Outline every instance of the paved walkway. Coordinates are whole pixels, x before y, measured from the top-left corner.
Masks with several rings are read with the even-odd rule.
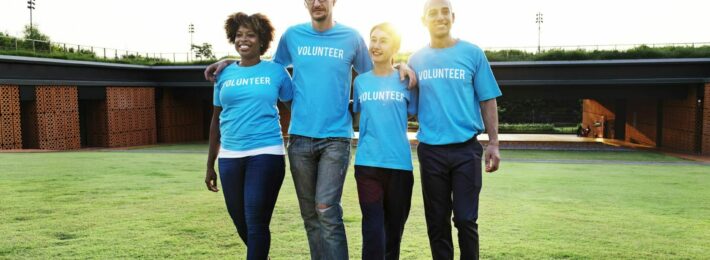
[[[655,147],[633,144],[617,140],[612,140],[597,138],[578,137],[574,135],[564,134],[499,134],[499,139],[501,143],[501,149],[508,150],[551,150],[594,151],[630,151],[643,150],[659,152]],[[613,162],[605,161],[583,160],[538,160],[516,159],[508,159],[507,161],[529,162],[552,163],[609,163],[632,164],[694,164],[696,161],[704,164],[710,164],[710,156],[705,156],[668,152],[660,150],[665,154],[689,160],[689,163],[679,162],[631,162],[619,161]],[[204,151],[198,150],[142,149],[140,148],[156,147],[152,145],[148,146],[121,148],[86,148],[81,151],[118,151],[148,153],[206,153],[206,148]],[[54,151],[31,149],[26,149],[22,150],[0,150],[0,153],[12,153],[19,152],[24,153],[41,152],[58,152]],[[413,146],[417,144],[416,133],[410,132],[408,138]],[[477,138],[484,144],[488,142],[488,137],[485,133]],[[357,143],[358,131],[355,134],[355,143]]]
[[[504,162],[538,163],[566,164],[592,164],[609,165],[613,164],[624,165],[703,165],[710,166],[710,162],[696,161],[634,161],[612,160],[590,160],[568,159],[553,160],[535,159],[507,158],[504,158]]]

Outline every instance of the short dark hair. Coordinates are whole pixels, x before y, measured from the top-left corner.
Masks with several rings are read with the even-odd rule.
[[[274,36],[274,29],[268,17],[260,13],[249,15],[242,12],[231,14],[225,22],[225,28],[228,39],[230,43],[234,44],[239,27],[244,26],[254,31],[258,36],[260,43],[260,52],[262,56],[269,48]]]

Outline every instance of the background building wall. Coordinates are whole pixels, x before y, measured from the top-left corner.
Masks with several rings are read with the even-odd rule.
[[[697,97],[695,88],[690,88],[686,98],[679,100],[670,99],[663,101],[663,114],[662,133],[663,137],[661,146],[667,149],[685,152],[694,152],[695,149],[697,104]]]
[[[107,123],[108,147],[115,147],[134,146],[156,144],[157,140],[155,117],[155,93],[154,88],[126,87],[107,87],[106,90]]]
[[[21,117],[20,102],[19,87],[17,86],[0,85],[0,149],[22,149],[22,136]]]
[[[85,146],[90,147],[109,147],[108,116],[108,112],[106,102],[106,100],[89,100],[85,101],[80,101],[80,105],[86,106],[85,113],[86,128],[84,129],[86,132],[86,141]]]
[[[78,106],[78,94],[76,86],[37,86],[35,89],[35,100],[27,103],[21,107],[23,118],[22,127],[28,129],[26,138],[22,140],[27,142],[24,147],[29,148],[51,150],[61,150],[78,149],[81,147],[80,138]]]
[[[211,89],[162,88],[162,94],[157,100],[157,120],[158,142],[165,143],[190,142],[204,140],[205,128],[210,127],[205,125],[205,117],[209,117],[206,110],[212,103],[205,104],[203,96],[211,94]]]
[[[658,106],[658,100],[629,100],[627,104],[626,123],[625,127],[626,131],[625,141],[632,143],[654,146],[657,144]]]
[[[608,122],[613,122],[616,116],[614,112],[614,102],[603,100],[583,99],[583,104],[582,127],[588,127],[591,129],[589,137],[604,137],[604,129]]]
[[[706,83],[704,87],[704,91],[705,91],[704,95],[703,120],[703,127],[702,148],[702,153],[706,155],[710,155],[710,83]]]

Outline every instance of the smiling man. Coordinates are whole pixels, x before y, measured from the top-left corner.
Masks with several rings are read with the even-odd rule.
[[[479,195],[482,184],[482,171],[481,160],[483,148],[477,140],[477,135],[487,131],[489,139],[485,155],[486,172],[497,171],[500,159],[497,132],[498,124],[496,99],[501,93],[484,52],[474,44],[452,37],[450,31],[455,19],[451,3],[447,0],[428,0],[425,5],[422,21],[430,33],[430,44],[412,55],[409,64],[417,72],[419,83],[419,115],[420,129],[417,137],[420,143],[417,149],[420,163],[420,170],[428,233],[433,259],[454,259],[451,231],[451,215],[453,210],[453,221],[458,231],[458,237],[461,259],[479,259],[479,244],[477,224]]]

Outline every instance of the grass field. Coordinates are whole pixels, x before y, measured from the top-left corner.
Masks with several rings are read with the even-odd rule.
[[[242,259],[246,248],[235,234],[221,195],[205,191],[203,180],[205,154],[199,145],[156,147],[125,151],[0,154],[0,259],[121,259],[130,258],[223,259]],[[710,188],[710,166],[693,164],[659,154],[646,152],[552,152],[502,151],[505,160],[499,173],[485,175],[479,220],[482,258],[491,259],[707,259],[710,254]],[[272,222],[272,259],[308,259],[308,249],[291,178],[287,173]],[[402,259],[430,259],[419,180],[415,184],[411,211],[402,244]],[[343,204],[351,258],[358,259],[361,247],[360,224],[361,216],[357,202],[354,176],[349,172],[343,198]],[[519,162],[525,159],[575,160],[575,163]],[[619,164],[612,161],[673,162],[668,164]]]

